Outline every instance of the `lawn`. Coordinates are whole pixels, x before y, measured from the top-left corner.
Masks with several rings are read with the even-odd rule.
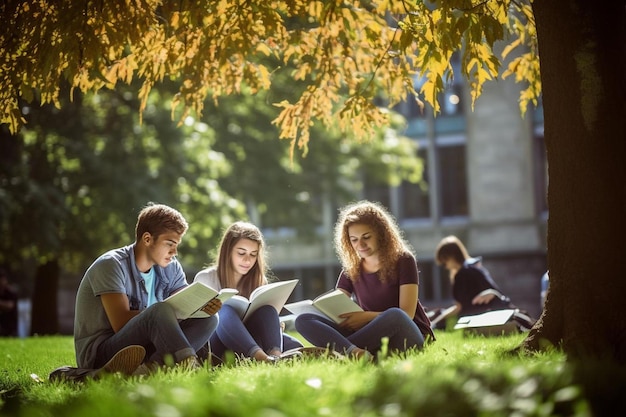
[[[51,336],[20,339],[0,339],[0,416],[83,416],[96,417],[155,416],[159,417],[242,416],[280,417],[285,416],[383,416],[392,417],[415,416],[594,416],[623,414],[625,372],[622,368],[594,363],[580,367],[568,363],[560,351],[554,350],[531,356],[521,356],[508,353],[522,340],[523,335],[490,337],[468,336],[458,332],[440,332],[437,341],[420,352],[380,359],[376,364],[331,359],[309,358],[274,365],[242,363],[200,370],[192,373],[174,370],[148,376],[125,378],[115,375],[82,384],[54,383],[47,381],[48,372],[61,365],[75,365],[73,342],[71,336]]]

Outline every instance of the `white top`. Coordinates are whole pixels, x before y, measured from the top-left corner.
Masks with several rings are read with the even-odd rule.
[[[200,271],[196,274],[194,278],[194,282],[199,281],[217,291],[223,290],[222,289],[217,273],[217,267],[213,266]]]

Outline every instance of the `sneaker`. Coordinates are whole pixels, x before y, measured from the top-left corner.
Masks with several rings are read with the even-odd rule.
[[[70,382],[79,383],[96,377],[99,370],[93,369],[89,369],[73,367],[68,365],[64,365],[53,370],[49,375],[49,380],[52,382]]]
[[[342,360],[347,358],[340,353],[334,350],[327,348],[312,346],[306,346],[308,347],[303,347],[292,349],[294,351],[298,351],[302,357],[328,358]],[[287,351],[284,353],[291,352],[291,351]]]
[[[183,370],[188,371],[193,371],[197,370],[202,369],[202,365],[198,359],[195,355],[192,355],[182,360],[176,364],[176,367]]]
[[[143,361],[146,353],[144,347],[139,345],[130,345],[120,350],[101,368],[97,371],[95,376],[98,376],[103,373],[121,373],[125,375],[132,375],[133,373]]]
[[[359,361],[368,362],[373,362],[375,358],[374,357],[372,353],[367,350],[363,349],[355,349],[350,353],[350,357],[355,360]]]
[[[266,359],[262,360],[261,362],[276,364],[280,362],[285,362],[293,360],[302,357],[301,353],[297,351],[290,350],[282,353],[279,355],[275,355],[269,354]]]
[[[268,363],[275,364],[279,362],[280,358],[279,356],[271,355],[267,355],[267,358],[263,360],[259,360],[259,362],[263,362]]]
[[[145,362],[141,364],[140,364],[138,368],[134,371],[132,375],[135,376],[146,376],[154,374],[161,370],[162,368],[160,364],[156,362],[151,362],[149,363]]]
[[[298,359],[302,357],[302,353],[298,350],[292,350],[289,350],[282,353],[281,354],[278,358],[281,361]]]

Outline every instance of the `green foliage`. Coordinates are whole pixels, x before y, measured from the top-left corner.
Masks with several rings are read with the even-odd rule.
[[[15,137],[3,137],[2,146],[15,145],[16,150],[7,164],[2,180],[6,185],[7,209],[0,218],[0,222],[4,236],[12,236],[1,243],[0,262],[18,262],[25,259],[43,263],[48,259],[57,259],[66,271],[80,271],[103,251],[133,242],[136,217],[140,209],[151,200],[179,208],[195,228],[190,231],[186,245],[189,262],[205,263],[207,248],[214,246],[219,238],[217,231],[223,223],[241,217],[244,212],[243,206],[223,191],[218,184],[219,178],[229,174],[230,166],[223,156],[211,150],[216,138],[206,124],[192,121],[179,129],[170,121],[167,89],[155,90],[144,113],[142,125],[136,112],[139,102],[124,88],[114,91],[105,90],[96,95],[76,96],[74,103],[67,103],[59,109],[49,105],[29,110],[29,125]]]
[[[133,86],[101,91],[97,94],[76,94],[73,103],[63,103],[60,109],[49,105],[29,107],[28,125],[16,136],[5,136],[0,142],[7,158],[0,179],[3,185],[0,216],[0,225],[5,236],[12,236],[0,245],[0,262],[44,261],[57,258],[64,270],[80,274],[96,256],[109,249],[132,243],[136,214],[149,200],[169,204],[183,211],[190,225],[179,254],[185,268],[192,272],[210,262],[223,228],[232,221],[247,218],[249,212],[258,215],[254,220],[266,228],[292,226],[303,236],[313,236],[322,219],[322,194],[337,204],[354,198],[363,171],[375,172],[379,182],[395,184],[402,180],[420,181],[422,168],[412,141],[398,136],[390,129],[380,131],[380,140],[358,143],[343,137],[337,129],[325,131],[316,125],[311,132],[316,139],[307,156],[291,157],[288,144],[277,140],[272,121],[278,111],[263,94],[252,95],[247,90],[237,97],[225,97],[218,106],[207,103],[208,112],[199,120],[188,116],[180,127],[169,118],[170,104],[176,95],[172,83],[163,83],[153,89],[141,122],[135,109],[141,104],[131,93]],[[295,94],[283,72],[284,83],[269,92],[275,96],[289,97]]]
[[[418,182],[422,179],[422,163],[417,157],[414,142],[398,135],[392,128],[380,129],[375,140],[361,140],[342,134],[338,128],[324,129],[320,124],[311,126],[311,144],[307,148],[306,155],[294,154],[284,141],[276,141],[276,133],[272,123],[278,111],[271,103],[273,97],[291,98],[298,94],[299,85],[291,83],[285,70],[273,75],[279,81],[266,93],[251,94],[246,91],[238,96],[221,98],[219,105],[207,104],[206,113],[202,118],[215,132],[214,150],[222,154],[233,167],[231,174],[220,179],[220,186],[230,195],[247,205],[249,212],[259,214],[255,221],[264,228],[292,227],[298,231],[300,237],[312,236],[322,222],[323,196],[338,205],[355,197],[364,172],[372,172],[380,183],[396,185],[403,180]],[[395,116],[393,129],[401,130],[404,121],[401,116]]]
[[[474,101],[486,80],[509,76],[528,84],[521,97],[522,110],[540,94],[533,14],[528,3],[507,0],[409,1],[252,1],[242,2],[214,1],[65,2],[16,0],[0,3],[0,42],[3,52],[0,68],[0,123],[4,123],[1,147],[11,151],[1,176],[0,229],[7,238],[0,247],[0,262],[59,260],[65,269],[77,271],[103,251],[131,241],[136,212],[149,200],[180,207],[192,225],[183,253],[185,265],[204,265],[219,236],[219,228],[256,208],[260,227],[298,225],[299,232],[310,235],[319,224],[325,194],[335,206],[353,197],[364,170],[377,182],[395,185],[404,180],[419,182],[422,170],[411,142],[394,134],[395,116],[372,101],[381,97],[392,107],[416,93],[438,110],[437,96],[453,76],[469,78]],[[453,74],[450,57],[462,50],[461,74]],[[289,152],[276,137],[290,140]],[[415,79],[423,80],[420,91],[415,91]]]
[[[140,416],[144,415],[227,416],[276,415],[304,416],[327,415],[356,416],[473,415],[506,416],[579,416],[602,415],[609,410],[616,415],[626,408],[620,407],[619,383],[626,374],[626,370],[614,367],[575,366],[566,361],[563,353],[557,350],[549,350],[531,357],[509,353],[521,340],[523,335],[496,337],[464,336],[459,332],[438,333],[438,341],[419,352],[382,359],[376,364],[310,358],[274,366],[249,362],[206,370],[191,374],[176,370],[126,379],[114,375],[95,382],[78,385],[45,382],[48,372],[60,365],[74,363],[71,337],[45,337],[26,339],[0,339],[0,350],[5,368],[0,375],[0,414],[22,416]],[[34,382],[30,373],[38,374],[44,382]]]
[[[392,106],[415,93],[414,78],[420,75],[425,81],[418,93],[438,111],[438,94],[444,87],[443,80],[451,76],[450,59],[454,51],[463,51],[462,74],[470,81],[473,101],[479,97],[484,83],[499,76],[503,61],[514,49],[516,55],[501,76],[515,75],[515,80],[527,84],[519,99],[522,111],[540,95],[540,89],[535,27],[529,1],[493,0],[416,1],[364,0],[323,1],[295,0],[210,1],[146,0],[135,2],[109,1],[61,2],[39,0],[3,2],[0,6],[0,15],[5,23],[0,30],[0,44],[5,52],[0,69],[0,123],[8,124],[12,132],[17,132],[25,121],[19,105],[21,99],[30,102],[38,96],[42,103],[62,104],[60,86],[64,80],[82,92],[93,92],[141,80],[137,93],[140,113],[147,109],[151,90],[164,79],[178,80],[178,93],[170,105],[182,123],[189,114],[201,115],[207,98],[216,99],[241,93],[245,87],[253,94],[270,88],[276,81],[273,76],[278,69],[294,67],[291,79],[306,85],[294,99],[279,99],[274,103],[283,110],[274,120],[280,128],[280,137],[289,139],[294,147],[306,149],[314,121],[318,121],[327,128],[338,125],[342,132],[352,132],[359,137],[373,137],[380,127],[389,123],[388,115],[372,103],[374,98],[384,96]],[[497,52],[502,46],[507,53]]]

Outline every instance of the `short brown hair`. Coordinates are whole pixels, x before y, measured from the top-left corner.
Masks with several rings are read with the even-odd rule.
[[[470,257],[464,245],[456,236],[450,235],[442,239],[438,245],[435,252],[435,259],[437,264],[441,265],[448,259],[453,259],[460,264],[462,264]]]
[[[166,205],[153,203],[151,202],[142,209],[139,214],[135,230],[136,240],[139,241],[144,233],[149,232],[156,240],[160,234],[168,232],[173,232],[184,235],[188,228],[188,223],[180,212]]]

